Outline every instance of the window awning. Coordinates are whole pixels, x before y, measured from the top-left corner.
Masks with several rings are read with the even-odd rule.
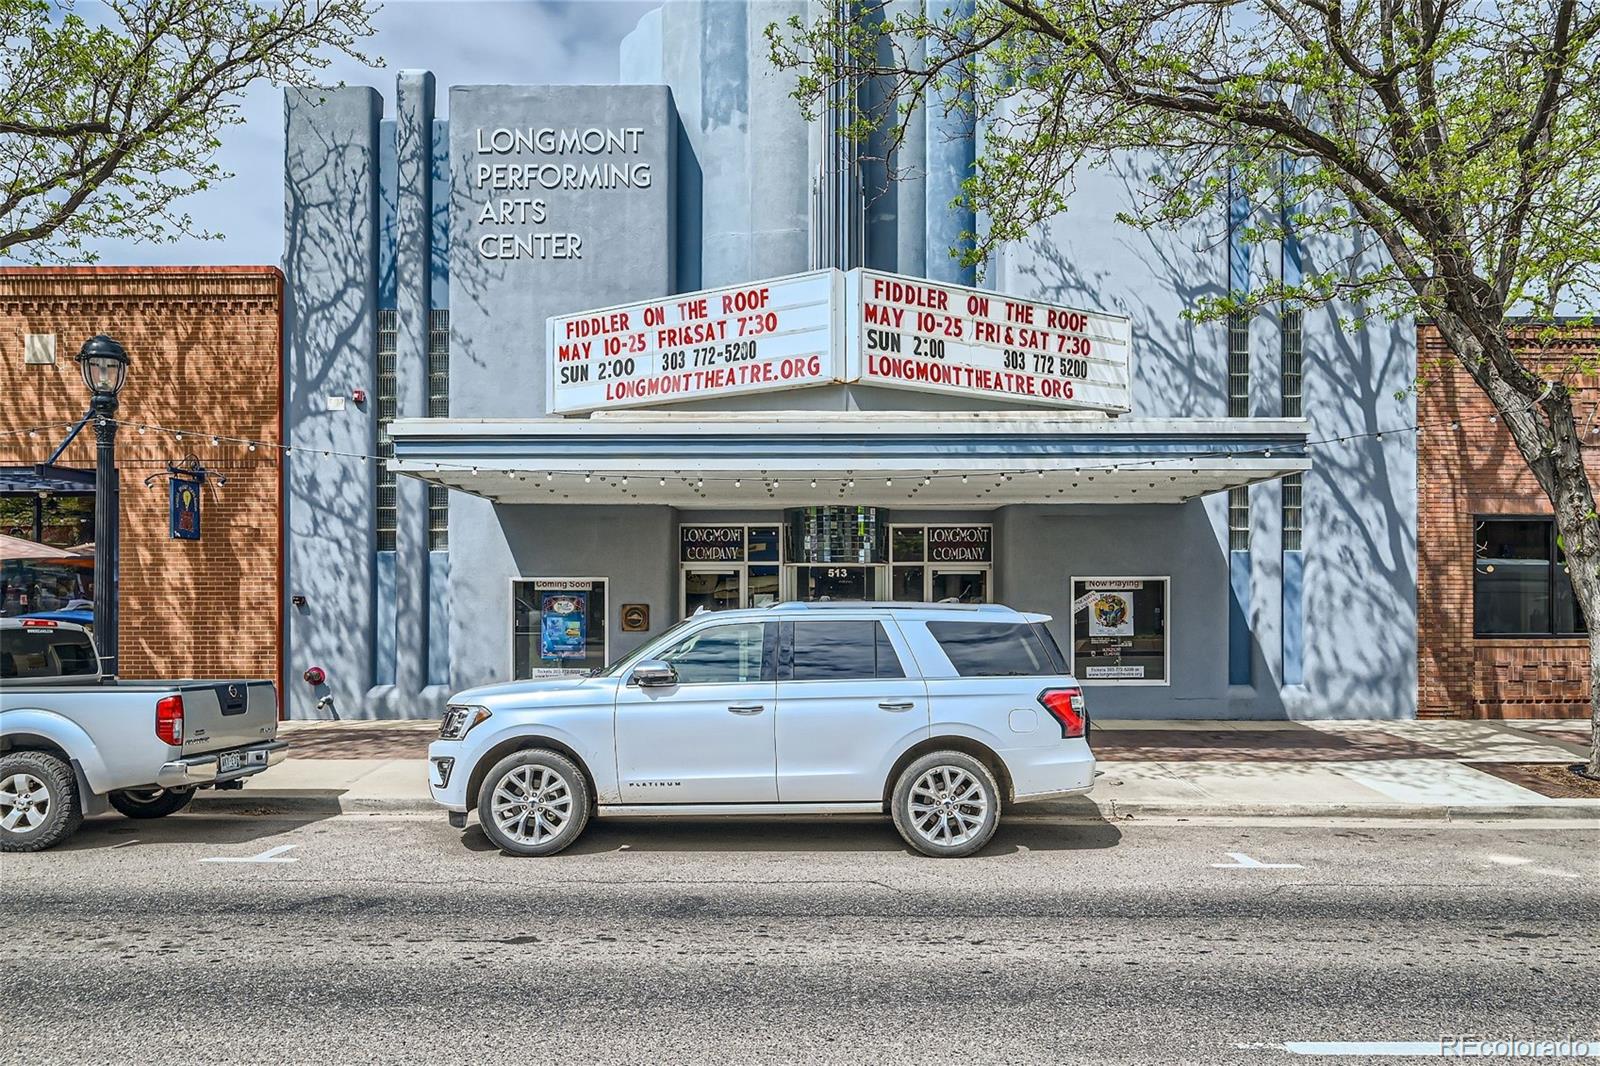
[[[934,507],[987,507],[1029,503],[1173,503],[1309,469],[1304,419],[1130,419],[1068,413],[724,412],[652,411],[529,420],[403,419],[391,423],[395,472],[504,503],[662,504],[688,508],[767,507],[843,504]]]
[[[25,466],[0,466],[0,493],[7,494],[25,493],[29,494],[46,493],[66,495],[73,494],[91,494],[95,491],[96,471],[42,463]]]

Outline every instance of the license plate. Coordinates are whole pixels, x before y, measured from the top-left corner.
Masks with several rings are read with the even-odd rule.
[[[244,753],[235,752],[221,754],[218,759],[218,774],[228,773],[240,769],[244,763]]]

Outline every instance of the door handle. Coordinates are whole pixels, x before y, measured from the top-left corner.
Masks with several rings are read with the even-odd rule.
[[[904,711],[912,709],[915,704],[911,701],[885,701],[878,703],[879,708],[889,711]]]
[[[744,715],[753,715],[758,714],[764,711],[764,705],[760,704],[736,704],[727,706],[728,711],[735,714]]]

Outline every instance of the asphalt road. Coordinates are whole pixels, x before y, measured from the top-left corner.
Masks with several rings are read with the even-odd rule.
[[[981,857],[941,862],[910,855],[884,821],[596,822],[575,849],[552,860],[507,859],[435,816],[348,816],[324,819],[180,815],[160,823],[97,819],[60,850],[0,859],[0,899],[9,927],[0,945],[0,1062],[900,1062],[1278,1063],[1306,1061],[1304,1041],[1434,1041],[1447,1034],[1556,1039],[1600,1036],[1600,828],[1584,824],[1232,824],[1011,820]],[[1327,1062],[1371,1061],[1375,1048],[1348,1047]]]

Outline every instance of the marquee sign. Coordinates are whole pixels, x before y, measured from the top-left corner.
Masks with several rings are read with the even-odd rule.
[[[857,269],[847,273],[825,270],[547,319],[547,409],[553,413],[571,413],[662,404],[831,383],[854,383],[963,396],[999,405],[1008,402],[1119,413],[1130,410],[1130,320],[1126,317],[1023,300],[996,293]]]
[[[1118,412],[1130,411],[1129,360],[1131,321],[1125,317],[1029,301],[998,293],[862,270],[849,272],[846,299],[849,313],[850,379],[864,383],[1003,401]]]
[[[568,413],[676,402],[819,384],[836,378],[833,353],[839,350],[837,310],[842,277],[837,271],[823,270],[789,277],[686,294],[547,320],[548,411]]]

